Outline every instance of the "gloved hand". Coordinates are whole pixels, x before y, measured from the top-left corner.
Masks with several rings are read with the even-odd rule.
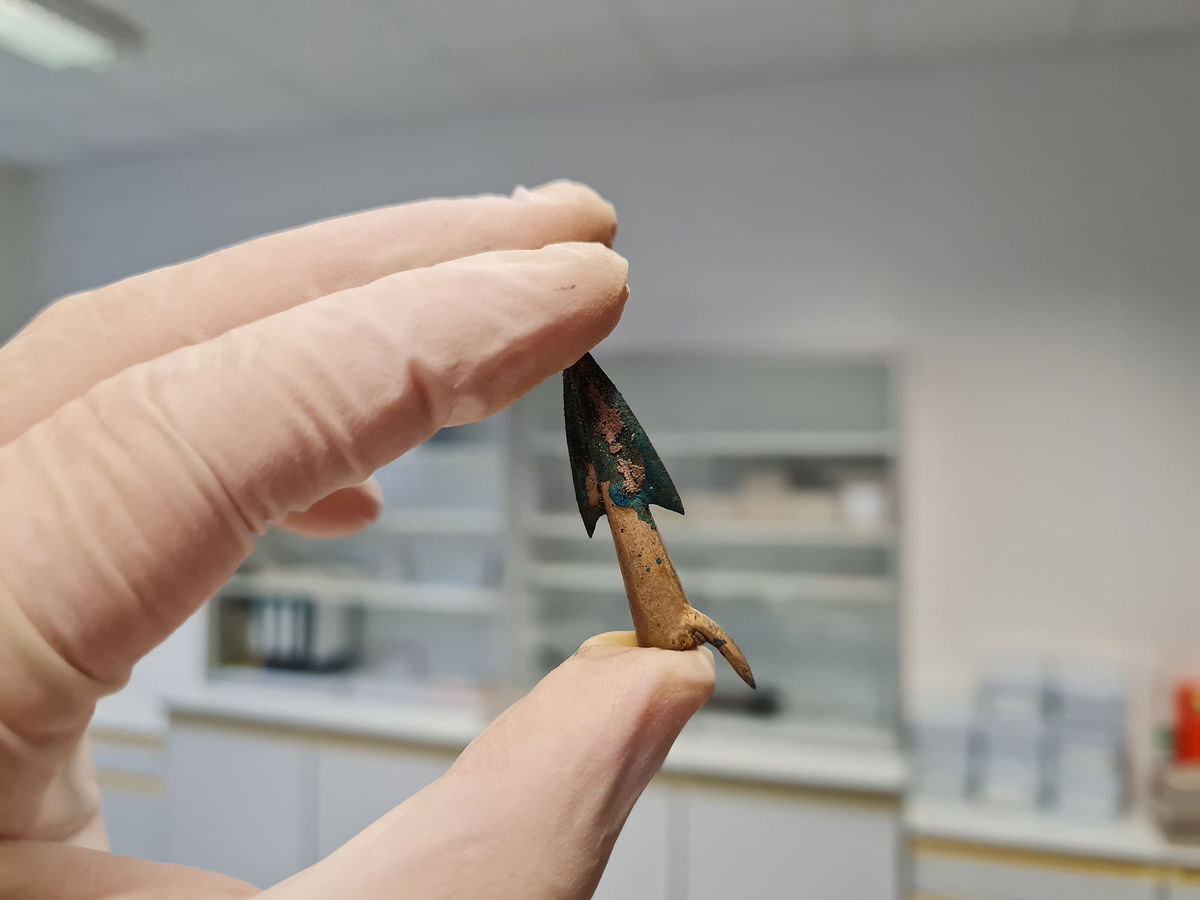
[[[0,824],[0,863],[5,897],[248,896],[258,889],[218,874],[106,854],[98,787],[83,737],[97,699],[122,687],[137,661],[210,597],[252,549],[252,535],[281,522],[312,533],[347,533],[371,523],[381,506],[368,475],[445,426],[490,416],[583,354],[615,327],[627,295],[625,261],[606,247],[617,229],[613,208],[584,186],[561,182],[511,196],[435,200],[363,213],[271,236],[65,299],[47,309],[0,351]],[[712,654],[637,649],[630,634],[592,639],[477,738],[444,777],[409,799],[329,857],[269,891],[281,897],[583,897],[591,894],[628,812],[682,727],[712,692]]]

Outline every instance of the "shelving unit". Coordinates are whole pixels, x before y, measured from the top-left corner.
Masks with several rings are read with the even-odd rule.
[[[214,681],[267,686],[340,703],[354,695],[417,708],[473,695],[480,706],[484,687],[497,681],[503,665],[502,625],[505,607],[503,591],[504,537],[502,422],[448,429],[378,473],[387,509],[379,521],[359,535],[335,540],[311,540],[275,530],[264,537],[244,567],[225,585],[210,624],[210,674]],[[345,644],[344,652],[330,652],[327,646]]]
[[[660,526],[672,545],[683,544],[705,544],[745,546],[777,545],[790,546],[859,546],[892,547],[896,541],[896,531],[890,527],[858,527],[835,524],[810,524],[782,522],[722,521],[696,520],[685,517],[666,521]],[[526,534],[538,538],[589,540],[576,514],[535,514],[529,517]]]
[[[774,431],[720,432],[668,432],[654,435],[654,444],[661,456],[690,457],[726,457],[743,458],[793,456],[840,457],[875,457],[894,454],[897,447],[897,437],[889,431],[833,432],[791,430]],[[562,433],[546,432],[535,435],[533,448],[537,454],[567,457]]]
[[[805,600],[816,600],[843,603],[894,603],[893,584],[889,578],[776,574],[705,568],[687,574],[687,588],[690,595],[730,600],[753,598],[773,602],[791,602]],[[600,593],[623,592],[620,572],[612,565],[598,564],[531,562],[529,569],[529,582],[536,587]]]
[[[409,583],[333,573],[326,571],[296,568],[250,572],[234,575],[227,584],[228,592],[263,596],[297,594],[311,594],[327,604],[356,604],[383,609],[425,611],[450,614],[495,615],[500,603],[500,592],[494,589],[435,584]]]

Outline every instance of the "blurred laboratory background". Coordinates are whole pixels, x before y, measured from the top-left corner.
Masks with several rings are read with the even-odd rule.
[[[657,516],[690,596],[739,639],[760,681],[752,693],[721,665],[714,699],[687,729],[628,821],[598,897],[1026,900],[1200,898],[1200,738],[1200,0],[447,0],[440,2],[234,0],[0,0],[0,333],[6,338],[54,298],[312,219],[435,195],[501,192],[563,176],[589,182],[617,206],[633,291],[622,324],[596,352],[655,441],[689,512]],[[272,530],[213,602],[142,663],[127,689],[100,704],[91,735],[116,851],[217,869],[266,886],[321,857],[441,773],[488,720],[593,633],[630,626],[613,550],[603,527],[590,542],[573,506],[556,379],[491,421],[446,431],[379,473],[388,512],[362,536],[322,542]]]

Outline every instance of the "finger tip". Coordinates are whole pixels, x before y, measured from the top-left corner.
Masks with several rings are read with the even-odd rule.
[[[573,349],[572,361],[605,338],[616,326],[622,315],[629,296],[628,277],[628,262],[624,257],[601,244],[593,242],[574,242],[551,245],[544,250],[559,255],[564,281],[554,305],[558,317],[575,329],[579,345]]]
[[[633,631],[614,631],[598,634],[588,639],[581,644],[580,649],[597,646],[612,646],[633,648],[638,646],[636,635]]]
[[[715,686],[715,678],[716,666],[714,654],[707,646],[702,645],[691,651],[684,651],[682,655],[687,658],[684,664],[688,668],[683,673],[704,695],[705,701],[710,696]]]
[[[526,190],[522,187],[517,188],[532,198],[543,199],[565,200],[606,203],[598,192],[585,183],[567,178],[557,178],[542,183],[530,189]]]
[[[715,682],[715,657],[706,645],[684,651],[639,646],[635,632],[607,632],[590,638],[581,645],[574,655],[578,660],[614,664],[611,674],[627,677],[636,685],[655,696],[666,698],[673,704],[700,707],[711,695]]]
[[[490,330],[479,354],[471,360],[469,377],[459,382],[453,404],[436,423],[441,426],[472,422],[504,407],[546,379],[571,365],[615,330],[628,298],[627,260],[598,242],[555,242],[539,249],[493,251],[425,270],[413,279],[429,279],[430,287],[423,296],[430,307],[428,334],[454,336],[449,346],[454,353],[462,353],[461,339],[454,332],[476,334],[485,320]],[[480,283],[493,286],[491,299],[480,303]]]
[[[627,288],[629,261],[622,255],[603,243],[586,241],[574,241],[555,244],[547,248],[569,255],[586,265],[596,274],[605,277],[623,288]]]
[[[591,230],[593,239],[611,246],[616,236],[618,225],[615,207],[587,184],[567,179],[556,179],[529,189],[519,185],[512,195],[512,199],[522,202],[547,202],[586,209],[593,224]]]

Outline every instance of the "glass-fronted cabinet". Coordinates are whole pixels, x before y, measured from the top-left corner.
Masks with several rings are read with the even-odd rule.
[[[503,621],[504,541],[504,445],[501,420],[441,431],[434,439],[377,473],[387,507],[382,519],[360,534],[338,539],[313,539],[275,528],[257,541],[255,552],[222,591],[212,621],[210,658],[212,678],[309,689],[328,694],[414,703],[482,705],[486,687],[497,683],[504,666]]]
[[[655,355],[610,357],[597,355],[646,429],[679,490],[687,515],[655,510],[655,517],[691,601],[726,627],[752,661],[760,689],[753,693],[719,660],[717,689],[703,727],[732,727],[792,735],[893,741],[898,719],[898,407],[893,366],[880,360]],[[631,627],[614,550],[603,522],[589,541],[575,507],[562,427],[561,388],[557,382],[542,386],[518,406],[512,458],[516,461],[514,571],[524,622],[521,666],[527,682],[545,672],[591,633]]]

